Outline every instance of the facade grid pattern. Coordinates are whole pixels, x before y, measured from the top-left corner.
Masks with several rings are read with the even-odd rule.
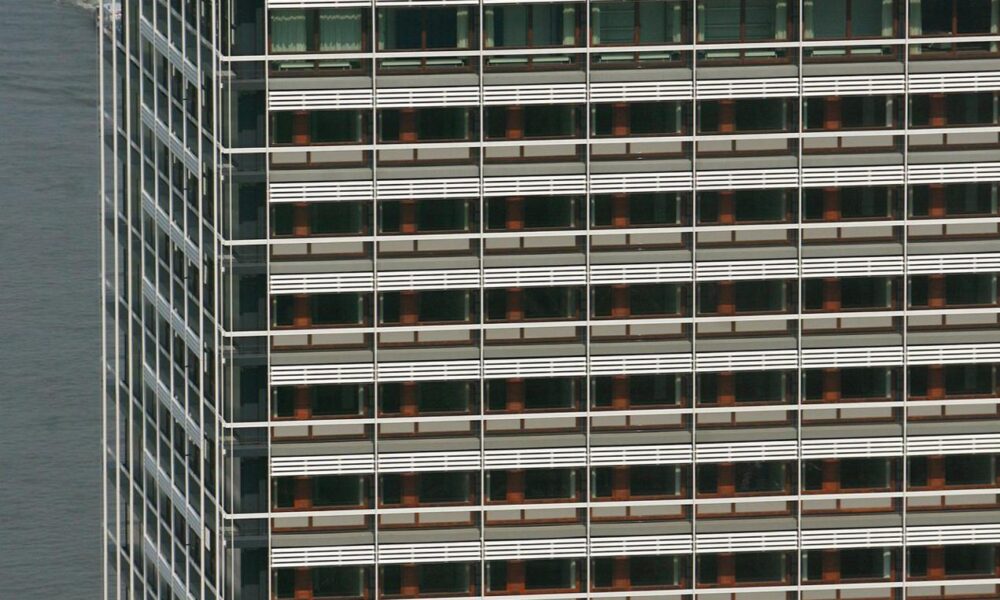
[[[129,0],[101,11],[105,361],[105,597],[258,599],[536,597],[549,599],[650,597],[721,600],[997,598],[1000,594],[1000,368],[1000,208],[1000,2],[994,0],[591,0],[584,2],[291,0]]]

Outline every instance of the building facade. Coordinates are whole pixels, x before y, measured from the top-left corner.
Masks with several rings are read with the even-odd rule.
[[[1000,0],[127,0],[102,9],[101,61],[105,468],[105,598],[123,599],[332,600],[498,597],[724,600],[986,599],[1000,597],[1000,336],[997,274],[1000,269]]]

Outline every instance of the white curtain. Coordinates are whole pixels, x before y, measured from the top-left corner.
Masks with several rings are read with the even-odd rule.
[[[276,53],[306,52],[307,46],[306,12],[302,9],[273,11],[271,17],[271,50]]]
[[[909,29],[911,35],[922,35],[921,0],[910,0],[909,19]],[[919,46],[911,47],[911,51],[919,51]]]
[[[456,10],[456,41],[457,39],[456,48],[469,48],[469,9],[465,7],[461,7]]]
[[[572,4],[564,4],[562,7],[562,45],[567,46],[571,46],[575,44],[576,26],[576,17],[575,19],[576,6]]]
[[[395,49],[396,25],[395,11],[389,10],[378,10],[378,50]]]
[[[360,51],[362,47],[362,22],[360,9],[321,9],[319,13],[319,51],[324,52],[339,52]]]
[[[882,37],[893,37],[895,33],[894,29],[893,0],[882,0]]]

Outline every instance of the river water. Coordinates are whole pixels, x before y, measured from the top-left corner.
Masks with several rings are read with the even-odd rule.
[[[0,0],[0,600],[21,600],[32,598],[83,600],[101,596],[100,512],[100,374],[99,235],[96,32],[92,6],[57,0]]]

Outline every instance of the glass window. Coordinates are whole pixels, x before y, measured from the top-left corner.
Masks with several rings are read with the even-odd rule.
[[[927,547],[909,547],[907,550],[907,574],[911,577],[925,577],[927,574]]]
[[[633,587],[673,586],[679,584],[680,572],[679,564],[680,558],[676,556],[630,556],[628,560],[629,564],[629,581]]]
[[[751,41],[783,40],[788,38],[788,3],[783,0],[698,0],[698,42]]]
[[[945,292],[946,302],[948,306],[965,305],[988,305],[995,304],[997,300],[997,279],[995,274],[947,274],[945,278]]]
[[[995,547],[991,545],[948,545],[943,548],[944,556],[944,566],[945,574],[949,576],[960,575],[992,575],[996,570]]]
[[[786,555],[781,552],[752,552],[748,553],[734,553],[734,563],[735,579],[737,583],[762,582],[777,582],[784,581],[786,576]]]
[[[491,561],[486,564],[486,583],[487,591],[505,591],[507,588],[507,565],[506,561]]]
[[[629,406],[663,406],[676,405],[683,395],[684,380],[681,375],[667,374],[656,375],[632,375],[627,377],[628,400]],[[614,377],[593,377],[593,397],[594,406],[604,408],[612,406],[614,390]]]
[[[888,489],[891,484],[891,464],[890,459],[878,458],[852,458],[840,460],[840,488],[845,489]]]
[[[421,7],[417,8],[378,8],[379,50],[463,49],[470,47],[470,35],[471,27],[470,12],[467,7]]]
[[[879,128],[892,126],[893,122],[891,108],[893,101],[893,97],[883,96],[845,96],[840,98],[841,108],[840,122],[842,127],[846,129]]]
[[[551,138],[572,136],[578,134],[577,117],[577,107],[562,105],[528,105],[523,107],[524,117],[524,137],[529,139],[534,138]]]
[[[735,401],[740,402],[750,403],[775,402],[785,402],[787,393],[787,379],[784,372],[778,371],[744,371],[734,373],[734,385]]]
[[[565,287],[560,287],[540,288],[524,288],[522,292],[524,315],[526,319],[549,319],[572,318],[578,316],[579,310],[581,290],[577,288]]]
[[[433,200],[421,200],[416,203],[416,222],[418,231],[468,231],[470,226],[470,204],[468,200],[462,199],[437,199]]]
[[[709,100],[698,102],[700,114],[699,133],[723,132],[744,132],[787,131],[791,123],[789,105],[785,98],[763,99]]]
[[[845,368],[840,370],[840,388],[841,396],[846,399],[886,399],[892,396],[892,378],[893,374],[891,370],[883,368],[871,367],[873,368]]]
[[[804,4],[804,38],[809,39],[831,39],[889,37],[893,36],[893,22],[896,9],[893,0],[806,0]]]
[[[295,592],[295,578],[296,574],[294,569],[276,569],[274,583],[276,598],[294,598]]]
[[[359,202],[323,202],[323,203],[309,203],[309,219],[310,233],[314,235],[362,233],[364,228],[361,224],[365,222],[363,217],[365,206]]]
[[[572,469],[529,469],[524,471],[525,487],[524,493],[527,500],[571,499],[577,497],[577,472]]]
[[[593,44],[603,46],[616,45],[668,44],[682,42],[686,17],[689,9],[684,1],[672,0],[643,0],[636,2],[627,1],[617,2],[595,2],[591,4],[591,27]]]
[[[525,410],[545,410],[563,408],[567,409],[577,406],[582,389],[578,380],[571,378],[530,378],[523,381]]]
[[[577,44],[577,5],[568,3],[547,3],[543,4],[488,6],[484,9],[484,24],[485,46],[501,48],[570,46]]]
[[[332,143],[357,141],[361,139],[361,111],[351,110],[339,110],[335,111],[315,111],[310,113],[311,143]]]
[[[595,227],[603,227],[614,226],[615,204],[620,203],[620,209],[624,214],[628,226],[660,226],[677,224],[679,220],[679,213],[680,195],[670,193],[634,193],[623,195],[618,201],[613,195],[595,195],[592,215]]]
[[[822,489],[823,481],[823,461],[817,460],[808,460],[803,462],[802,467],[803,485],[803,489],[813,491]]]
[[[778,492],[785,490],[785,464],[778,462],[740,462],[734,464],[735,478],[735,488],[738,493]]]
[[[973,93],[945,94],[945,107],[948,125],[988,125],[997,123],[996,94],[992,92],[985,92]]]
[[[697,580],[699,584],[714,584],[718,581],[719,575],[719,563],[717,555],[713,554],[698,554],[696,557],[696,562]]]
[[[470,497],[470,474],[462,472],[436,472],[432,473],[420,473],[418,481],[420,503],[437,504],[467,502]]]
[[[950,486],[975,485],[993,485],[996,479],[994,457],[990,455],[945,455],[944,460],[945,484]]]
[[[946,36],[956,34],[988,34],[996,31],[998,19],[995,0],[910,0],[910,20],[911,34],[929,36]]]
[[[490,471],[486,473],[486,493],[489,500],[496,502],[502,502],[506,500],[507,494],[507,490],[508,476],[506,471]]]
[[[787,126],[787,105],[785,100],[779,99],[741,99],[734,102],[735,127],[737,131],[785,130]]]
[[[360,293],[341,293],[337,294],[318,294],[311,296],[311,314],[313,326],[328,325],[339,325],[360,324],[365,320],[363,308],[364,296]]]
[[[736,312],[769,312],[785,310],[787,305],[786,292],[786,282],[781,280],[767,280],[763,281],[733,281],[735,302]]]
[[[418,583],[421,594],[467,594],[472,587],[471,566],[465,563],[442,563],[440,564],[419,564],[418,569]]]
[[[381,498],[383,504],[388,505],[402,504],[402,482],[400,474],[391,473],[393,474],[383,474],[379,475],[379,490]]]
[[[525,229],[545,229],[574,227],[578,221],[579,213],[583,207],[583,203],[576,198],[566,197],[536,197],[523,198],[523,225]],[[504,199],[489,199],[492,205],[493,200],[501,201]]]
[[[673,375],[663,374],[661,375],[635,375],[629,376],[630,405],[634,406],[655,405],[673,405],[678,403],[682,394],[682,386],[684,382],[681,375]]]
[[[592,106],[593,126],[593,135],[598,136],[625,135],[664,135],[681,132],[682,126],[682,118],[683,112],[681,103],[672,101],[661,101],[657,102],[636,102],[625,104],[596,104]],[[623,128],[616,130],[616,121],[619,125],[627,123],[627,131]]]
[[[296,480],[288,477],[277,477],[273,479],[274,483],[274,502],[275,508],[290,508],[294,506]]]
[[[995,367],[987,364],[977,365],[949,365],[945,367],[945,386],[946,394],[951,396],[962,395],[993,395],[995,388]]]
[[[340,476],[332,475],[326,475],[313,478],[313,497],[314,505],[318,507],[335,506],[357,506],[363,503],[363,480],[361,476],[347,475]]]
[[[464,322],[469,320],[471,316],[471,292],[467,290],[425,290],[418,293],[418,320],[422,323],[445,322]]]
[[[380,583],[383,595],[397,595],[401,593],[402,577],[402,566],[397,564],[395,565],[383,565],[379,567],[380,571],[379,576]]]
[[[840,291],[841,305],[843,309],[884,308],[890,307],[892,303],[892,279],[888,277],[857,277],[840,279]]]
[[[357,8],[323,8],[321,9],[276,9],[271,11],[271,52],[276,53],[331,52],[355,52],[363,50],[364,28],[362,10]]]
[[[679,493],[680,485],[678,474],[678,467],[671,465],[634,465],[629,468],[629,488],[631,497],[664,496],[672,496]]]
[[[472,382],[454,381],[440,381],[438,382],[421,382],[417,384],[417,396],[418,412],[423,413],[467,413],[473,404],[479,404],[476,400],[476,387]]]
[[[613,493],[614,483],[614,469],[611,467],[599,467],[593,469],[591,482],[593,489],[593,498],[611,498]]]
[[[889,577],[891,556],[890,551],[876,548],[871,549],[846,549],[840,551],[840,565],[841,579],[884,579]]]
[[[699,494],[714,494],[718,492],[719,468],[717,464],[698,464],[696,470],[697,490]]]
[[[425,108],[417,110],[417,139],[423,141],[465,140],[469,138],[469,110],[461,107],[443,107],[441,108]]]
[[[928,485],[928,458],[925,456],[912,456],[908,458],[908,469],[909,485],[913,487],[923,487]]]
[[[311,386],[311,400],[313,416],[352,416],[362,414],[365,410],[365,404],[368,393],[368,387],[361,384],[320,384]]]
[[[526,589],[531,590],[564,589],[575,589],[577,585],[577,566],[576,561],[567,559],[545,559],[543,560],[527,560],[524,564],[525,579],[524,584]]]
[[[282,10],[272,10],[270,15],[271,29],[271,50],[275,53],[284,53],[307,52],[309,41],[307,18],[307,11],[303,9],[284,9]]]
[[[312,567],[310,570],[312,574],[313,593],[314,597],[357,597],[363,594],[363,567]]]

